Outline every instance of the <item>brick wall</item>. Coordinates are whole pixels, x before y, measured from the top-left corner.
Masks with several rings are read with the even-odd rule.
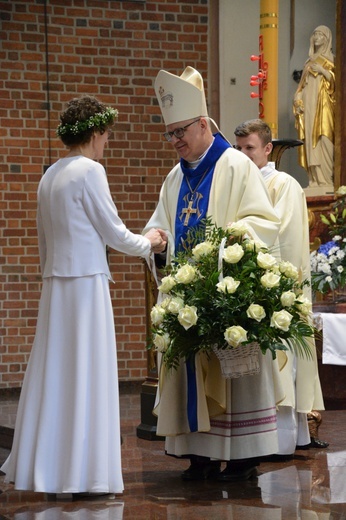
[[[1,227],[0,286],[1,303],[0,388],[17,387],[21,385],[34,336],[41,285],[36,232],[36,192],[38,183],[46,167],[66,152],[55,134],[59,115],[68,100],[79,94],[94,94],[102,101],[119,109],[120,116],[115,134],[108,146],[103,163],[106,168],[112,193],[121,217],[132,231],[139,233],[155,208],[162,181],[177,159],[176,154],[162,138],[163,125],[153,89],[153,81],[160,68],[179,74],[188,65],[193,65],[206,77],[207,59],[208,0],[99,1],[95,0],[28,0],[0,1],[1,38],[0,59],[0,217]],[[117,335],[120,380],[143,379],[146,374],[144,265],[136,258],[128,257],[110,250],[110,263],[115,282],[111,287]]]

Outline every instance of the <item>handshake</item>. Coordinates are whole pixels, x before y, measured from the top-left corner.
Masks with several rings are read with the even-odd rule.
[[[145,236],[146,237],[150,240],[151,244],[151,251],[154,253],[159,253],[163,252],[166,248],[167,244],[167,234],[162,230],[153,228],[146,233]]]

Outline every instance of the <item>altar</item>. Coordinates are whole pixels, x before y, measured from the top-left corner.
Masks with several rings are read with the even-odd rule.
[[[321,383],[326,410],[346,409],[346,387],[345,383],[346,373],[346,303],[341,304],[330,305],[320,304],[314,305],[314,319],[316,328],[320,330],[320,337],[316,337],[316,343],[318,355],[319,376]]]
[[[317,328],[322,331],[322,363],[332,365],[346,365],[346,314],[324,313],[314,313],[314,320]]]

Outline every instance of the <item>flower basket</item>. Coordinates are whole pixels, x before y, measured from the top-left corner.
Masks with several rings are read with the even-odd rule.
[[[216,345],[212,348],[220,363],[221,370],[223,378],[238,378],[247,375],[253,375],[259,373],[260,370],[259,359],[260,348],[258,343],[254,342],[235,348],[220,349]]]
[[[224,367],[225,377],[236,377],[258,371],[258,352],[266,353],[269,349],[274,359],[278,350],[286,350],[287,346],[298,354],[312,357],[307,339],[315,334],[311,321],[311,302],[302,294],[307,281],[298,282],[298,269],[288,262],[279,262],[269,251],[265,244],[256,242],[248,235],[247,228],[243,223],[234,223],[225,230],[206,220],[200,227],[190,230],[183,247],[165,269],[159,290],[163,299],[151,309],[152,341],[149,346],[162,353],[162,360],[167,370],[178,368],[181,360],[186,360],[201,352],[212,352],[214,345],[227,347],[216,350],[216,355],[236,359],[225,363],[229,365],[237,363],[246,367],[233,368],[228,376]],[[247,348],[256,350],[257,360],[247,359],[244,353]],[[257,346],[252,348],[254,342]]]

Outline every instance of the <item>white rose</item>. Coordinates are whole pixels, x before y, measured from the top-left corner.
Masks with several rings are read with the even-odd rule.
[[[167,311],[168,311],[173,314],[178,314],[180,310],[184,307],[184,301],[182,298],[178,297],[173,297],[175,298],[171,298],[170,301],[167,306]]]
[[[223,255],[223,259],[228,263],[234,264],[238,262],[243,257],[244,253],[242,246],[238,244],[233,244],[235,245],[228,246],[224,251]]]
[[[169,297],[166,297],[161,301],[160,306],[164,309],[166,310],[170,302],[172,297],[171,296],[167,296]]]
[[[266,288],[272,288],[278,286],[280,282],[280,276],[276,274],[271,272],[268,272],[262,276],[260,280],[262,285]]]
[[[254,240],[249,238],[248,240],[247,238],[243,245],[247,251],[254,251],[256,252],[262,250],[267,250],[267,246],[264,243],[257,240],[257,241]]]
[[[345,185],[341,185],[343,186],[340,186],[336,192],[336,194],[341,196],[346,195],[346,187]]]
[[[179,323],[187,330],[192,326],[196,324],[198,319],[197,310],[198,309],[194,306],[187,306],[187,305],[179,311],[178,318]]]
[[[168,276],[162,278],[160,288],[159,286],[159,291],[163,293],[168,293],[176,284],[176,282],[172,275],[168,275]]]
[[[240,283],[240,281],[236,281],[233,277],[227,276],[220,282],[216,284],[217,288],[217,291],[220,292],[231,294],[235,293]]]
[[[296,299],[296,296],[294,292],[291,291],[287,291],[281,294],[280,300],[283,307],[289,307],[293,305]]]
[[[247,331],[240,326],[231,326],[225,330],[224,337],[226,341],[230,346],[234,347],[238,347],[242,342],[246,342],[247,340]]]
[[[247,233],[249,230],[248,226],[243,222],[242,221],[238,221],[228,225],[227,228],[227,232],[232,235],[235,236],[241,236]]]
[[[209,255],[214,248],[214,245],[209,242],[202,242],[204,243],[197,244],[192,250],[192,256],[197,260],[198,260],[203,256]]]
[[[300,313],[305,316],[309,315],[312,311],[312,304],[310,300],[303,295],[302,294],[298,296],[297,301],[299,304],[297,307]]]
[[[155,334],[153,340],[153,342],[155,346],[157,351],[161,352],[165,352],[170,343],[170,339],[169,334],[165,333],[163,334]]]
[[[276,264],[275,267],[274,265],[270,271],[280,276],[281,276],[281,272],[279,268],[279,264]]]
[[[151,321],[153,325],[157,326],[161,324],[164,318],[165,313],[165,309],[160,305],[157,304],[152,308],[150,316],[151,317]]]
[[[293,317],[290,313],[285,310],[280,310],[282,311],[275,311],[272,316],[271,319],[270,326],[284,331],[288,331],[289,329],[290,324]]]
[[[266,315],[264,308],[261,305],[252,303],[248,308],[246,312],[248,317],[257,321],[260,322]]]
[[[275,258],[275,257],[268,253],[259,252],[257,256],[257,263],[261,268],[266,269],[270,269],[275,266],[277,262]]]
[[[284,261],[279,263],[280,272],[285,275],[285,276],[294,279],[292,280],[297,280],[299,276],[299,273],[297,268],[291,263],[287,261]]]
[[[179,283],[187,284],[195,280],[196,278],[197,273],[195,268],[188,264],[186,264],[181,267],[180,267],[175,275],[175,280]]]

